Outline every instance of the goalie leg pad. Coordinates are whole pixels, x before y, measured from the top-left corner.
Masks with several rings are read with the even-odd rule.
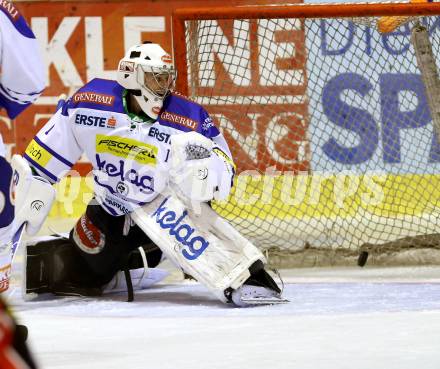
[[[136,269],[145,267],[142,258],[136,249],[141,246],[145,252],[148,266],[152,268],[158,265],[163,254],[138,227],[132,227],[124,236],[124,217],[114,217],[108,214],[99,205],[88,205],[86,212],[79,220],[71,232],[68,240],[60,238],[47,241],[37,241],[32,245],[27,246],[26,285],[24,290],[28,293],[44,293],[48,292],[60,295],[73,295],[96,296],[101,294],[101,287],[105,287],[121,269]]]
[[[24,286],[23,290],[27,299],[42,293],[51,293],[56,295],[85,296],[100,296],[104,293],[126,291],[127,287],[124,278],[120,277],[121,271],[117,271],[109,283],[109,277],[96,274],[78,252],[75,245],[65,238],[51,237],[47,239],[36,238],[32,244],[27,245],[26,249],[24,281]],[[142,259],[137,250],[128,255],[126,268],[131,269],[130,273],[136,290],[145,288],[160,281],[167,276],[167,272],[157,269],[148,269],[146,275],[144,272]]]
[[[159,196],[152,202],[138,209],[131,214],[132,218],[154,243],[159,246],[165,255],[174,263],[207,287],[222,301],[229,302],[224,292],[229,288],[238,289],[250,276],[249,268],[258,260],[265,262],[264,255],[227,222],[205,203],[200,203],[200,213],[197,214],[174,195],[167,193]]]
[[[11,162],[14,171],[13,176],[12,196],[15,200],[15,218],[16,228],[20,227],[23,223],[27,223],[26,232],[29,235],[34,235],[38,232],[49,213],[55,198],[55,190],[47,180],[41,177],[34,177],[26,160],[19,155],[14,155]]]
[[[47,240],[34,240],[35,244],[26,245],[26,253],[24,265],[25,269],[24,278],[24,291],[27,296],[34,294],[51,293],[58,295],[70,295],[97,296],[101,294],[99,279],[93,274],[84,261],[77,253],[73,244],[64,238],[56,238],[54,237]]]

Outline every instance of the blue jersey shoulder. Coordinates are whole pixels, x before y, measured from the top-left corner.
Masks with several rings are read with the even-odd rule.
[[[159,116],[158,121],[161,125],[167,126],[186,132],[195,131],[209,138],[218,136],[220,133],[206,110],[199,104],[177,93],[172,93],[165,99],[163,107]]]
[[[23,17],[15,6],[15,5],[8,1],[4,0],[0,2],[0,13],[3,13],[10,22],[20,34],[28,38],[35,38],[35,36]]]
[[[65,108],[72,109],[81,107],[91,109],[124,113],[122,97],[124,88],[115,81],[114,80],[110,80],[95,78],[82,87],[70,98],[68,103]]]

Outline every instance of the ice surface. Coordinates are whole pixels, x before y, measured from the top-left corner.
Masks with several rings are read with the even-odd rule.
[[[182,369],[248,368],[253,369],[389,369],[440,369],[440,267],[376,269],[378,268],[303,269],[281,271],[286,283],[284,295],[292,301],[288,304],[240,309],[220,303],[198,284],[179,281],[175,275],[164,283],[136,294],[134,303],[127,303],[125,294],[111,295],[98,299],[76,298],[39,299],[31,302],[22,301],[17,280],[11,291],[10,300],[20,321],[29,327],[29,343],[42,369],[66,368],[89,369],[123,369],[127,368]]]

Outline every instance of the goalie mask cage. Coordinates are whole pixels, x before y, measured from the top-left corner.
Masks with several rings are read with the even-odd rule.
[[[411,35],[415,26],[426,28],[434,55],[440,55],[440,3],[408,4],[301,4],[194,9],[179,9],[173,15],[173,42],[175,63],[179,73],[177,89],[205,107],[229,143],[237,168],[234,190],[228,201],[215,203],[214,207],[247,237],[268,254],[270,263],[279,267],[296,266],[354,264],[361,250],[368,251],[373,264],[440,264],[440,149],[428,102],[433,97],[427,91],[417,61]],[[208,129],[212,122],[204,121],[202,129]],[[388,33],[378,31],[385,23]]]

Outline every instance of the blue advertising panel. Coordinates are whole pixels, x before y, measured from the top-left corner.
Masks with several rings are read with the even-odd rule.
[[[311,146],[311,167],[313,172],[339,172],[345,170],[356,172],[376,171],[390,173],[438,173],[440,169],[440,148],[435,136],[425,91],[410,38],[410,28],[407,24],[389,34],[380,34],[373,28],[350,21],[322,19],[311,23],[306,23],[306,35],[308,54],[307,59],[309,108],[310,119],[309,134]],[[427,24],[430,35],[440,32],[440,18],[434,18]],[[433,45],[434,53],[438,52],[437,45]]]

